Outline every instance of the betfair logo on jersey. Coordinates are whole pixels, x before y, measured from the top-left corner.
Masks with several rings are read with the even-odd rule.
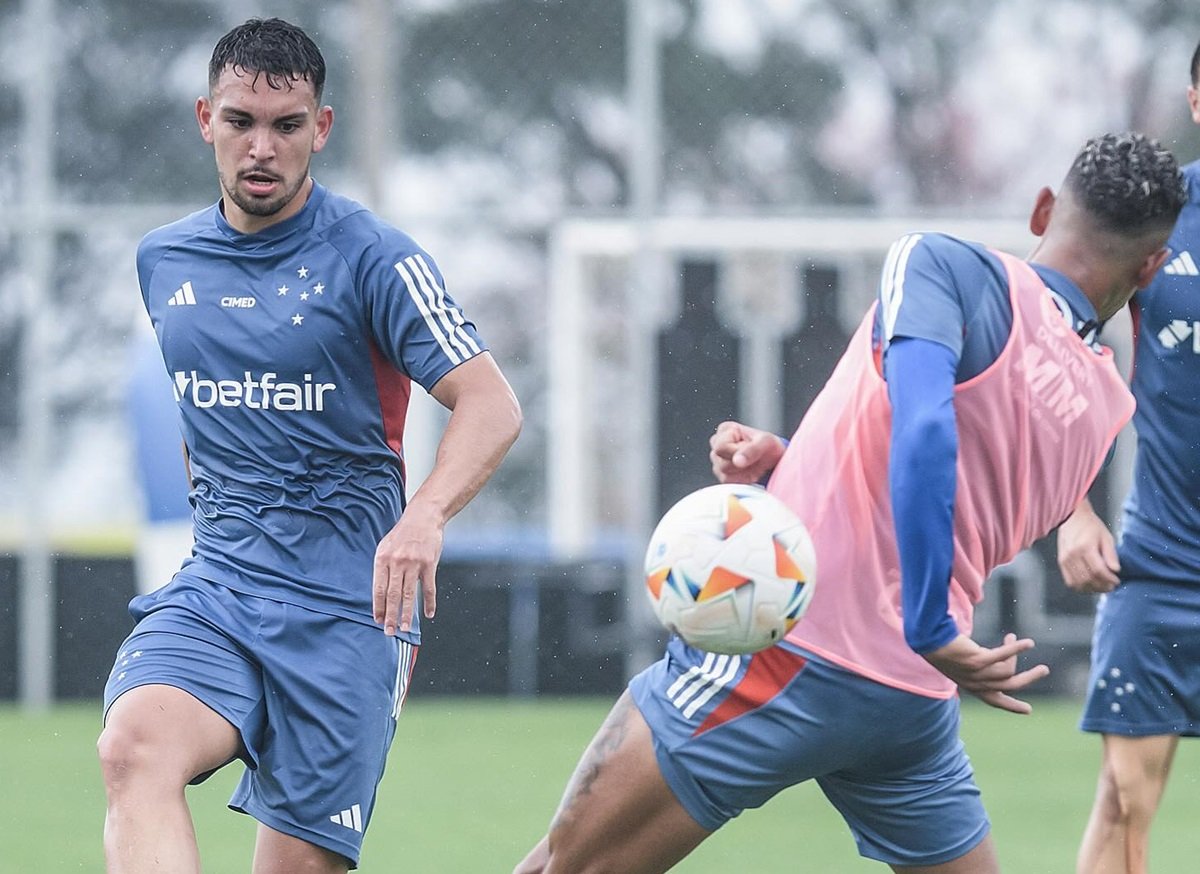
[[[1157,336],[1160,343],[1165,349],[1174,350],[1190,338],[1190,346],[1193,353],[1200,354],[1200,322],[1180,320],[1176,319],[1170,322],[1160,330]]]
[[[321,412],[325,410],[325,394],[336,390],[336,384],[315,382],[311,374],[304,374],[302,383],[280,382],[276,373],[267,372],[257,376],[246,370],[242,380],[221,379],[217,380],[202,377],[193,370],[174,372],[174,394],[177,402],[189,401],[195,408],[230,407],[285,411]]]

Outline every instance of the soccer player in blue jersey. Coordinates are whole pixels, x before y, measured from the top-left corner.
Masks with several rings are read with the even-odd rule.
[[[1103,593],[1097,605],[1089,684],[1080,728],[1102,734],[1102,760],[1094,802],[1076,861],[1079,874],[1144,874],[1148,869],[1149,830],[1164,790],[1179,737],[1200,735],[1200,161],[1184,166],[1189,197],[1168,244],[1173,256],[1151,284],[1130,302],[1136,338],[1131,388],[1138,404],[1133,421],[1137,436],[1132,486],[1123,506],[1120,546],[1086,499],[1058,532],[1059,565],[1066,584],[1077,591]],[[1200,44],[1192,55],[1187,97],[1193,121],[1200,124]]]
[[[1047,673],[1044,664],[1018,669],[1017,660],[1034,642],[1009,636],[998,646],[985,647],[970,638],[970,614],[989,569],[1060,522],[1085,492],[1134,402],[1106,352],[1092,348],[1097,327],[1148,282],[1168,255],[1164,245],[1184,199],[1182,178],[1171,153],[1139,134],[1097,137],[1078,154],[1058,196],[1046,188],[1037,195],[1029,226],[1042,239],[1027,262],[961,239],[933,233],[908,235],[894,245],[884,267],[878,300],[791,441],[737,422],[723,422],[709,441],[714,472],[720,481],[755,482],[770,474],[769,488],[798,512],[814,538],[822,583],[807,613],[782,643],[748,657],[712,656],[672,639],[664,658],[634,678],[584,753],[545,837],[516,868],[517,874],[576,874],[587,870],[647,874],[666,871],[731,818],[797,783],[815,779],[851,829],[861,854],[907,872],[986,874],[999,870],[988,821],[958,730],[958,688],[993,706],[1021,714],[1031,709],[1014,695]]]
[[[259,820],[253,870],[257,874],[346,871],[356,865],[420,639],[417,610],[432,618],[444,527],[493,473],[520,430],[520,406],[478,334],[446,291],[435,261],[407,236],[309,176],[311,157],[326,145],[335,116],[321,100],[326,68],[320,50],[301,29],[278,19],[251,19],[222,37],[211,56],[208,93],[195,104],[201,137],[214,148],[221,196],[218,204],[147,234],[136,255],[140,286],[179,404],[191,476],[195,547],[182,569],[164,588],[130,602],[137,626],[120,648],[105,691],[105,725],[98,744],[108,802],[104,841],[109,872],[198,872],[200,861],[184,790],[237,758],[247,766],[229,806]],[[411,382],[418,384],[451,411],[430,475],[406,501],[402,437]]]

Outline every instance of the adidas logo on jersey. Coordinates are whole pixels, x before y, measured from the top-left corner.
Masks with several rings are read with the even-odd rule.
[[[168,301],[168,306],[183,306],[196,305],[196,300],[192,285],[189,281],[185,281],[180,288],[175,291],[173,295]]]
[[[329,820],[334,823],[361,833],[363,830],[360,805],[356,803],[349,808],[341,811],[330,816]]]
[[[1194,353],[1200,353],[1200,323],[1196,322],[1176,319],[1171,321],[1158,332],[1157,337],[1160,343],[1165,349],[1172,350],[1178,347],[1190,338],[1191,342],[1189,345]]]
[[[1200,271],[1191,255],[1188,251],[1184,251],[1169,262],[1163,269],[1164,273],[1169,275],[1190,276],[1200,276]]]

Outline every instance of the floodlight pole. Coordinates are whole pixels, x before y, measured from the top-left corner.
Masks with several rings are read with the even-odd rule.
[[[357,130],[353,140],[358,174],[365,189],[366,204],[375,211],[383,210],[386,201],[384,181],[392,152],[391,144],[400,142],[396,125],[400,106],[396,96],[400,90],[393,85],[398,70],[391,60],[396,56],[392,4],[384,0],[356,0],[359,31],[355,56],[355,126]]]
[[[661,10],[659,0],[627,0],[627,93],[631,122],[629,174],[629,215],[635,238],[627,290],[626,341],[634,383],[627,395],[625,447],[628,457],[626,541],[626,612],[629,631],[627,673],[632,674],[653,661],[658,655],[654,624],[648,607],[643,571],[645,545],[654,524],[657,501],[655,468],[658,403],[657,383],[656,302],[666,291],[664,277],[660,276],[660,255],[651,238],[659,207],[662,165],[662,126],[660,40]]]
[[[23,66],[22,191],[27,221],[21,231],[25,239],[20,249],[27,283],[23,293],[20,375],[19,431],[24,528],[17,617],[20,703],[28,711],[48,710],[54,698],[54,631],[55,609],[46,494],[50,478],[51,418],[53,383],[45,377],[50,370],[48,336],[52,304],[47,293],[52,281],[55,240],[50,218],[55,200],[54,119],[56,110],[54,0],[24,0]]]

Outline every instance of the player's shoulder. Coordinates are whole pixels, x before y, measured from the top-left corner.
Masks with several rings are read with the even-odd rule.
[[[1195,248],[1200,245],[1200,160],[1187,164],[1182,169],[1188,194],[1188,199],[1176,223],[1168,244],[1172,252],[1172,259],[1184,257],[1193,263],[1198,256]],[[1195,276],[1191,268],[1178,269],[1180,265],[1172,267],[1173,261],[1168,263],[1168,269],[1157,276]]]
[[[156,228],[146,233],[139,243],[139,252],[164,251],[212,231],[215,225],[214,218],[215,205],[211,205],[181,218]]]
[[[366,257],[381,258],[393,263],[418,254],[426,257],[424,251],[410,235],[381,218],[368,208],[354,199],[327,191],[320,205],[313,227],[314,232],[340,251],[349,260],[356,262]]]
[[[955,277],[966,274],[966,278],[974,280],[979,272],[1002,273],[1003,269],[998,257],[989,247],[984,244],[939,231],[913,232],[902,237],[893,244],[891,256],[908,274],[920,273],[924,274],[937,273]]]
[[[911,237],[919,238],[916,246],[928,252],[945,257],[957,258],[965,256],[981,257],[990,254],[989,249],[983,244],[944,232],[938,231],[925,231],[907,235]]]
[[[1188,196],[1182,215],[1183,220],[1195,221],[1196,214],[1200,209],[1200,159],[1185,165],[1182,169]]]
[[[175,249],[214,234],[216,225],[215,214],[218,207],[215,203],[172,222],[158,227],[146,233],[139,242],[136,252],[138,267],[152,267],[166,254]]]
[[[1188,198],[1195,201],[1197,194],[1197,186],[1200,186],[1200,158],[1183,166],[1181,170],[1188,185],[1190,198]]]

